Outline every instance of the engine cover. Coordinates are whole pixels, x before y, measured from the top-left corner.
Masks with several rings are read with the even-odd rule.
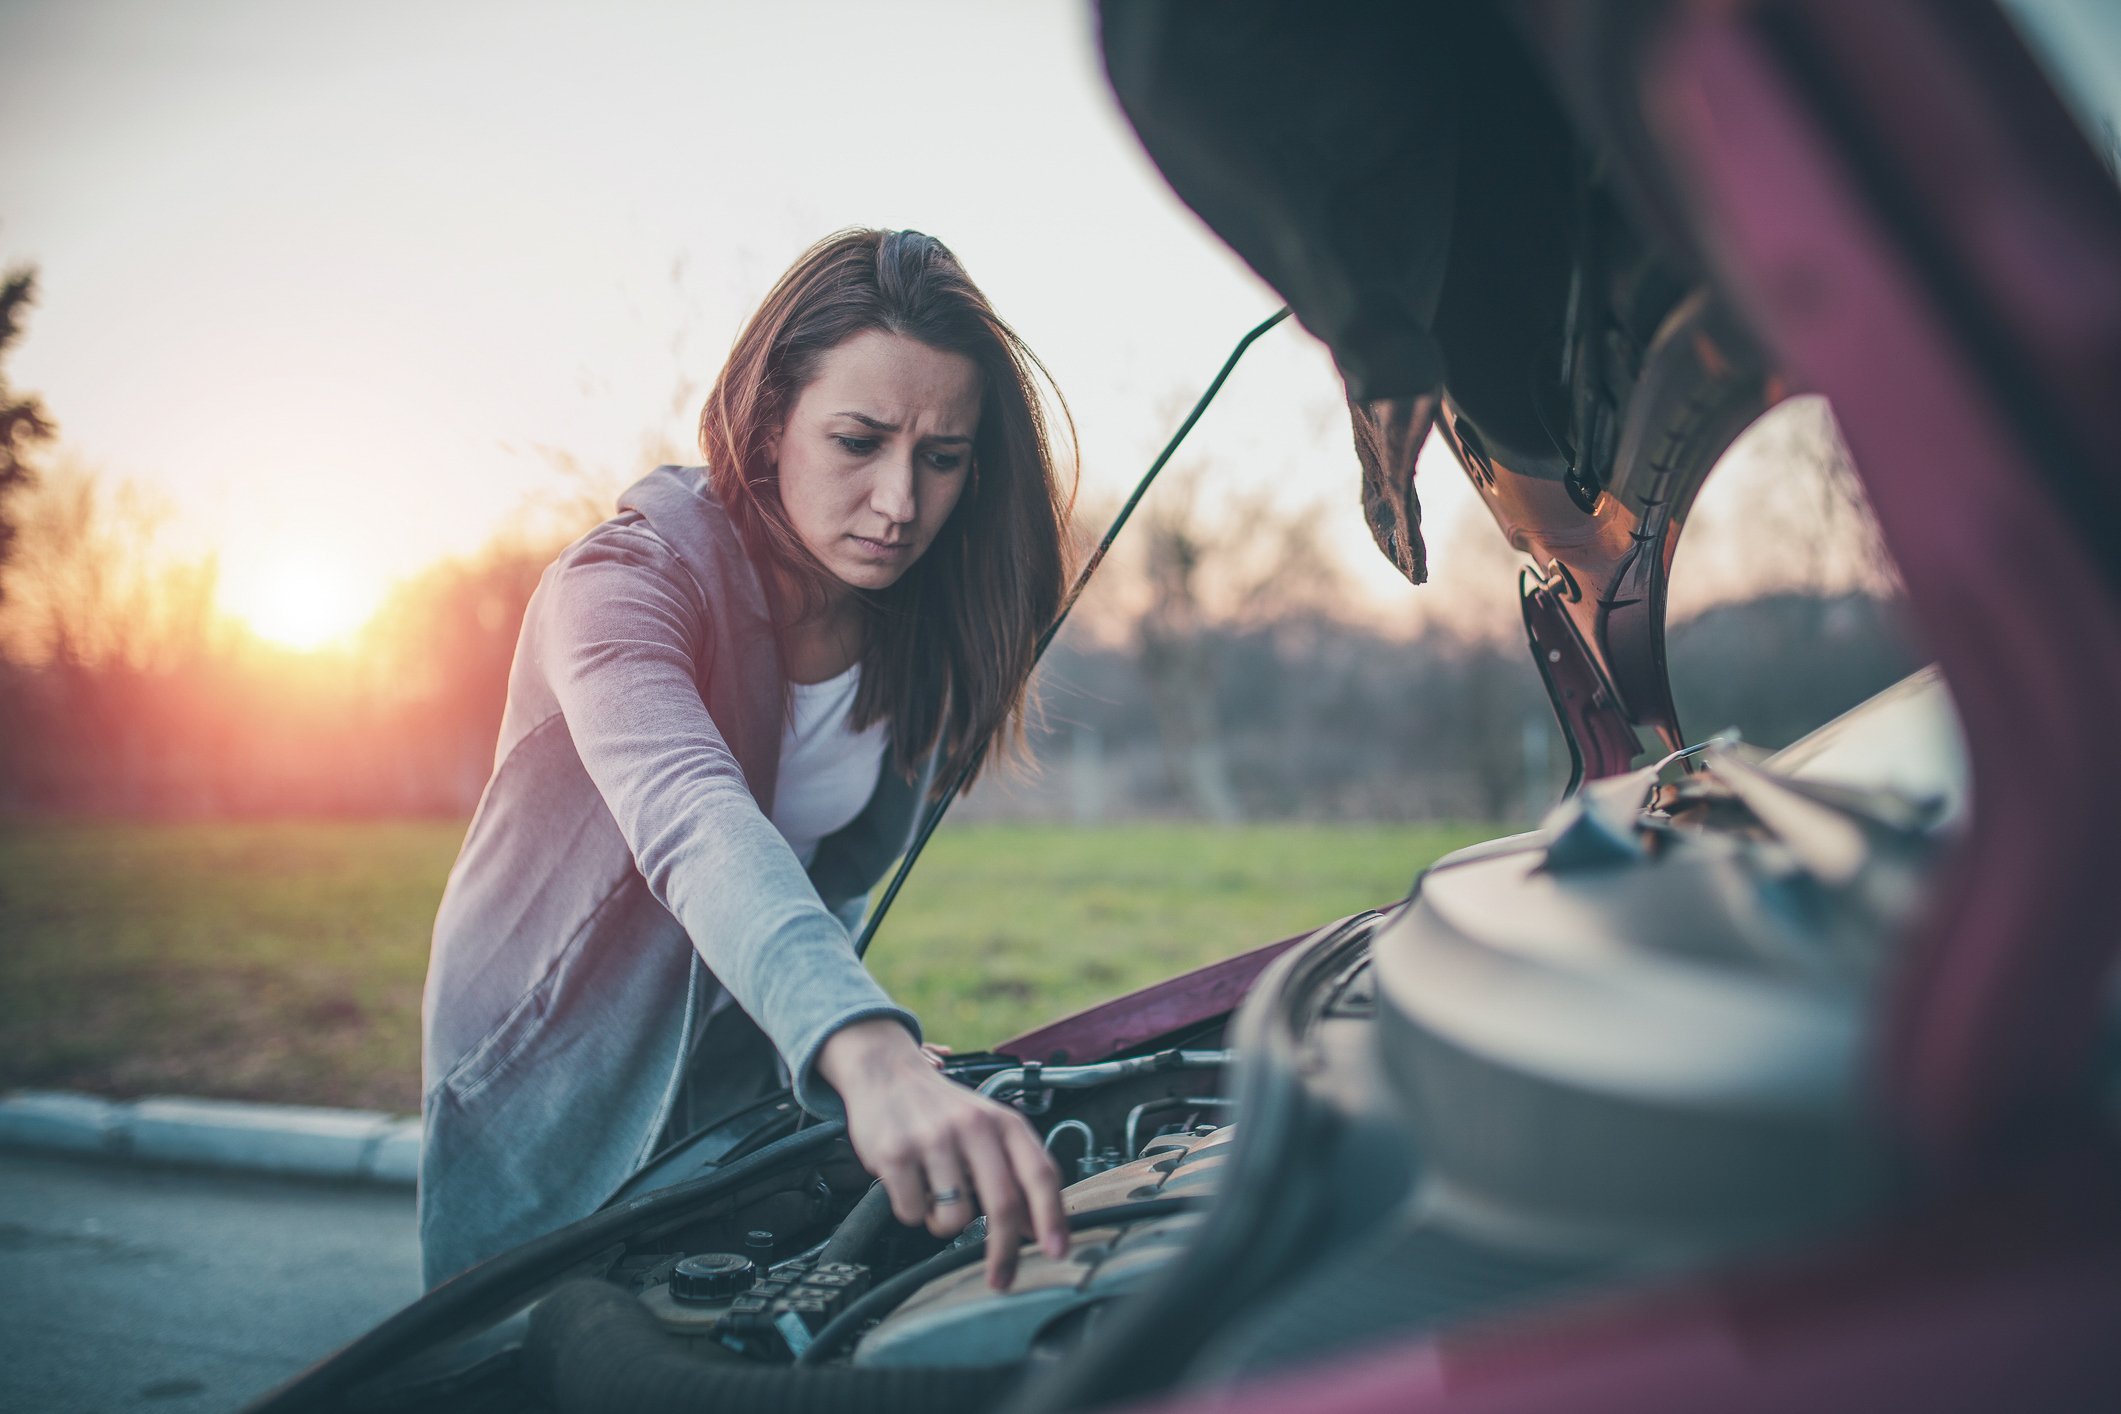
[[[1085,1321],[1106,1301],[1136,1290],[1174,1258],[1202,1216],[1184,1213],[1133,1223],[1122,1222],[1074,1231],[1068,1256],[1057,1261],[1027,1244],[1010,1290],[998,1294],[986,1286],[983,1267],[975,1265],[944,1275],[920,1289],[858,1343],[853,1358],[856,1364],[886,1366],[983,1366],[1024,1360],[1042,1335],[1072,1317]],[[1225,1127],[1205,1136],[1176,1136],[1155,1140],[1136,1160],[1070,1185],[1062,1195],[1069,1214],[1092,1212],[1155,1199],[1212,1195],[1221,1174],[1234,1129]]]

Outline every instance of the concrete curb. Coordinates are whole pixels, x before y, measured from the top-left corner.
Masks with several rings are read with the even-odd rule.
[[[0,1146],[243,1172],[412,1187],[417,1177],[422,1122],[378,1112],[156,1096],[129,1103],[65,1092],[17,1091],[0,1098]]]

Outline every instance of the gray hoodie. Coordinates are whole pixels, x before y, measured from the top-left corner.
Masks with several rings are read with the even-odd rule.
[[[662,466],[623,495],[619,515],[576,541],[547,569],[529,603],[514,660],[494,768],[441,901],[425,995],[420,1226],[428,1284],[591,1212],[648,1157],[669,1116],[686,1060],[708,1029],[756,1024],[787,1064],[802,1106],[837,1118],[839,1099],[813,1071],[820,1046],[834,1030],[866,1017],[893,1016],[919,1037],[917,1019],[893,1003],[854,956],[844,922],[907,842],[920,792],[885,764],[872,799],[852,824],[823,841],[808,873],[770,821],[785,701],[784,681],[759,579],[700,470]]]

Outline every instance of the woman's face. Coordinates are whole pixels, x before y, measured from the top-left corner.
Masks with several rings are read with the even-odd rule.
[[[981,401],[980,377],[971,360],[893,333],[870,329],[849,339],[823,355],[816,377],[802,390],[775,442],[779,489],[789,522],[805,546],[839,581],[871,591],[890,586],[924,553],[956,504],[969,476]]]

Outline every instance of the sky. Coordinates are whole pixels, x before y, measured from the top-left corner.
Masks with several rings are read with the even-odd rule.
[[[649,469],[658,442],[689,450],[697,403],[747,311],[805,245],[843,225],[912,226],[945,240],[1057,377],[1080,432],[1086,490],[1110,499],[1131,481],[1239,336],[1280,302],[1162,185],[1109,96],[1096,58],[1089,8],[1073,0],[924,3],[376,0],[357,6],[294,0],[0,0],[0,261],[38,266],[42,296],[9,371],[59,418],[68,455],[167,497],[173,549],[218,556],[224,606],[260,625],[302,603],[310,630],[352,628],[397,579],[442,556],[472,551],[537,497],[563,493],[568,459],[615,485]],[[1509,575],[1488,547],[1458,553],[1471,498],[1454,466],[1431,454],[1421,474],[1439,588],[1413,591],[1367,546],[1337,379],[1323,348],[1292,323],[1258,344],[1188,446],[1231,488],[1265,489],[1290,511],[1319,498],[1370,615],[1406,626],[1450,603],[1479,565],[1481,605],[1507,604]],[[2119,6],[2043,0],[2038,23],[2056,51],[2085,57],[2083,88],[2111,113]]]

